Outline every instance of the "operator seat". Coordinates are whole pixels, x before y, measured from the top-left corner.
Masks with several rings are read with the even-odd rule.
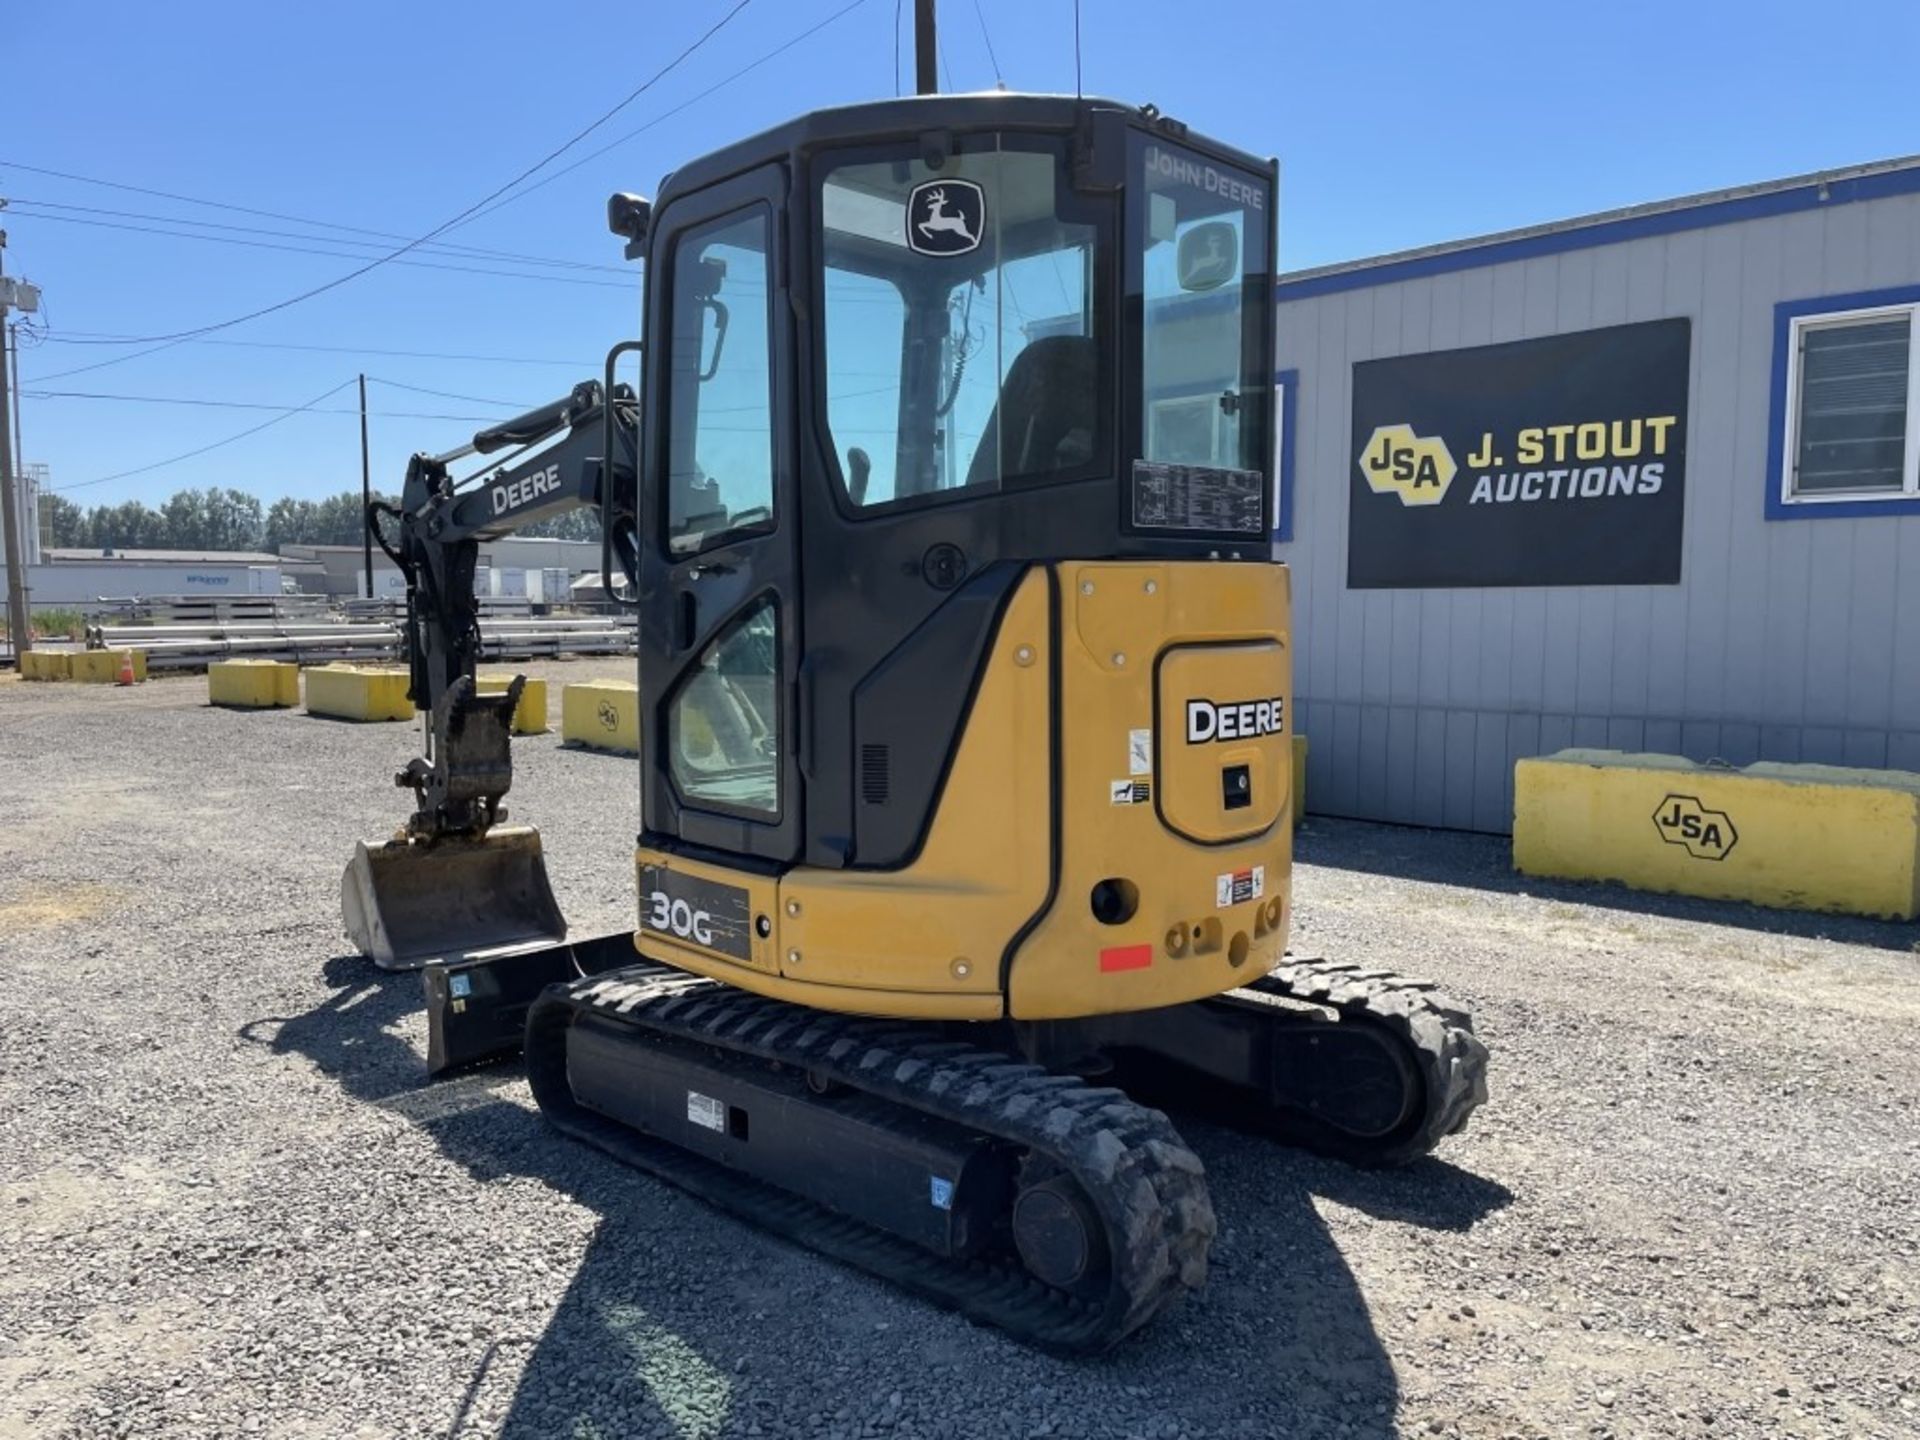
[[[991,485],[1004,475],[1024,475],[1073,468],[1086,464],[1093,456],[1098,407],[1098,351],[1092,338],[1081,336],[1047,336],[1029,343],[1009,366],[996,407],[982,433],[966,477],[967,486]]]

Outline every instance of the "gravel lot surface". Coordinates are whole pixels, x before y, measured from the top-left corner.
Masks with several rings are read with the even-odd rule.
[[[426,1086],[418,983],[342,955],[336,885],[353,840],[391,830],[406,806],[388,778],[415,743],[411,728],[205,709],[203,679],[179,676],[130,690],[0,684],[0,1437],[426,1437],[1011,1436],[1916,1437],[1920,1421],[1920,930],[1514,881],[1501,841],[1314,820],[1302,833],[1297,945],[1434,975],[1474,1008],[1494,1055],[1493,1102],[1437,1157],[1398,1174],[1361,1174],[1192,1123],[1183,1127],[1207,1164],[1222,1228],[1209,1288],[1102,1361],[1057,1362],[755,1232],[547,1130],[514,1066]],[[544,828],[556,891],[582,933],[629,924],[637,804],[629,761],[562,750],[551,736],[516,741],[515,814]],[[558,680],[621,673],[601,662],[531,667]]]

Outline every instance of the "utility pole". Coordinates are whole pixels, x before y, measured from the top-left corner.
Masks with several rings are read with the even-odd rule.
[[[361,373],[358,378],[359,396],[363,504],[362,513],[363,562],[365,574],[366,594],[369,600],[374,599],[374,589],[370,509],[371,501],[366,390],[366,377]]]
[[[16,383],[12,397],[13,453],[20,468],[24,474],[26,466],[21,432],[19,387]],[[15,321],[7,328],[11,341],[11,350],[13,373],[18,374],[18,334],[21,322]]]
[[[937,64],[938,60],[936,33],[936,0],[915,0],[916,82],[917,94],[930,95],[938,92]]]
[[[15,472],[11,428],[4,422],[12,401],[12,386],[6,345],[0,342],[0,517],[4,531],[4,554],[8,578],[9,631],[16,670],[30,646],[30,615],[18,511],[19,487]],[[0,229],[0,339],[4,339],[4,332],[14,293],[3,272],[5,232]]]

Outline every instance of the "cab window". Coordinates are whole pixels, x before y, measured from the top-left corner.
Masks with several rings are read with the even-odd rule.
[[[774,814],[779,810],[779,710],[777,700],[778,644],[775,601],[769,596],[714,639],[682,680],[668,707],[669,761],[674,782],[683,797],[704,805]]]
[[[774,435],[769,310],[769,219],[763,207],[691,228],[676,238],[670,264],[671,280],[667,502],[667,545],[673,555],[693,554],[744,532],[770,530],[774,519]]]
[[[1134,228],[1138,247],[1132,263],[1141,305],[1140,353],[1144,416],[1143,457],[1146,461],[1198,467],[1265,472],[1269,467],[1270,375],[1262,373],[1266,334],[1273,310],[1268,245],[1271,187],[1266,178],[1247,173],[1154,135],[1135,133],[1132,137]]]
[[[1105,448],[1100,422],[1100,316],[1094,303],[1093,262],[1097,225],[1064,184],[1064,157],[1057,147],[1009,148],[1002,137],[986,135],[933,169],[918,154],[826,166],[820,192],[827,425],[850,500],[861,506],[930,501],[992,490],[1007,482],[1083,474]]]

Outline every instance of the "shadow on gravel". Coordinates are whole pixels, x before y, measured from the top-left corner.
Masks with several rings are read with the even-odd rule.
[[[1523,875],[1513,870],[1509,837],[1321,817],[1315,816],[1297,831],[1293,855],[1302,864],[1606,908],[1658,917],[1911,952],[1920,942],[1920,924],[1877,921],[1851,916],[1774,910],[1742,903],[1634,891],[1613,883],[1563,881]]]
[[[358,956],[326,963],[330,1000],[301,1016],[252,1022],[245,1039],[305,1057],[354,1097],[409,1117],[479,1181],[531,1176],[602,1217],[562,1302],[537,1340],[494,1340],[473,1375],[449,1375],[448,1396],[457,1416],[439,1440],[665,1435],[706,1439],[750,1433],[859,1436],[871,1414],[841,1411],[832,1370],[844,1357],[875,1353],[866,1281],[828,1281],[826,1292],[790,1293],[771,1267],[700,1281],[701,1256],[681,1253],[690,1223],[720,1253],[739,1253],[738,1223],[551,1131],[533,1109],[498,1094],[521,1074],[510,1063],[430,1085],[419,1056],[393,1029],[422,1004],[418,977],[382,973]],[[1395,1172],[1360,1172],[1191,1119],[1181,1127],[1207,1166],[1221,1225],[1207,1289],[1106,1358],[1076,1362],[1037,1355],[958,1319],[901,1339],[913,1377],[896,1383],[913,1395],[885,1433],[970,1440],[975,1434],[1024,1434],[1014,1413],[968,1416],[966,1386],[1060,1416],[1051,1434],[1082,1437],[1175,1435],[1170,1423],[1217,1434],[1387,1440],[1397,1435],[1398,1384],[1357,1283],[1315,1201],[1353,1208],[1379,1221],[1460,1232],[1511,1201],[1505,1188],[1433,1158]],[[506,1417],[496,1428],[461,1430],[504,1345],[533,1344]],[[701,1385],[719,1388],[719,1411],[688,1410]]]

